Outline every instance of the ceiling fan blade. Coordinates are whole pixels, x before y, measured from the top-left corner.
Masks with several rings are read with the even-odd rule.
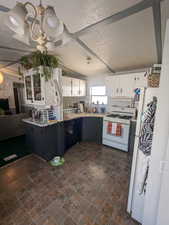
[[[0,5],[0,11],[5,12],[11,11],[10,10],[10,9],[2,5]]]

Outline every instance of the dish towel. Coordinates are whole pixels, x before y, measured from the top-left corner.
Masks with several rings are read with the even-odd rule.
[[[116,126],[116,134],[114,135],[118,136],[122,136],[122,125],[119,123],[117,123]]]
[[[117,136],[121,136],[122,134],[122,125],[120,123],[116,123],[108,122],[107,129],[107,133],[110,134]]]
[[[152,142],[153,136],[154,125],[155,117],[156,107],[156,103],[154,100],[147,105],[147,109],[144,114],[143,117],[143,122],[140,134],[139,141],[139,150],[140,150],[146,155],[150,155],[151,153]]]
[[[108,122],[107,127],[107,133],[110,134],[112,133],[112,122]]]
[[[114,135],[116,135],[117,129],[117,123],[112,123],[112,130],[111,134]]]

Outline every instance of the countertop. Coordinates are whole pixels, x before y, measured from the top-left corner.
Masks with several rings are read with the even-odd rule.
[[[101,118],[105,116],[105,114],[93,113],[70,113],[66,115],[64,115],[64,119],[63,120],[51,121],[45,124],[40,123],[32,120],[31,118],[27,118],[22,120],[23,122],[35,125],[41,127],[46,127],[60,122],[65,121],[66,121],[78,118],[91,117],[101,117]]]

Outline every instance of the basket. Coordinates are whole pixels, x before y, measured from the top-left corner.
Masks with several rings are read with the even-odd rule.
[[[148,87],[159,87],[160,79],[160,74],[150,74],[148,77]]]

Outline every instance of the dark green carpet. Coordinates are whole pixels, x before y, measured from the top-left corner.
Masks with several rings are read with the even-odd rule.
[[[16,160],[29,154],[29,150],[26,146],[25,140],[25,136],[21,136],[13,138],[3,141],[0,142],[0,167],[1,167]],[[17,157],[8,161],[7,162],[3,160],[4,158],[14,154],[18,155],[17,156]]]

